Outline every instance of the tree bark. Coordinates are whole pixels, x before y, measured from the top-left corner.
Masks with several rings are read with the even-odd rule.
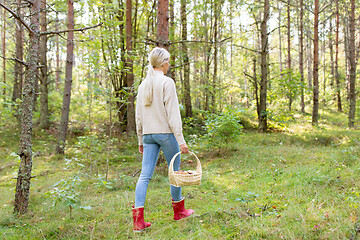
[[[186,0],[181,0],[181,9],[180,13],[181,17],[182,35],[182,41],[183,39],[182,48],[183,61],[184,81],[184,91],[185,109],[186,117],[192,117],[192,106],[191,102],[190,85],[190,66],[189,62],[188,51],[186,43],[187,39],[187,26],[186,5]]]
[[[14,67],[14,84],[12,97],[12,101],[16,102],[16,99],[22,99],[21,90],[22,92],[23,76],[23,65],[17,61],[16,60]],[[23,26],[19,20],[16,20],[16,30],[15,28],[16,34],[15,32],[16,40],[15,38],[16,45],[15,54],[16,58],[20,60],[21,62],[23,59]],[[22,0],[17,0],[17,15],[22,18],[21,5]],[[18,119],[19,118],[21,117],[17,115]]]
[[[339,45],[339,26],[340,22],[339,13],[339,4],[338,0],[336,0],[336,18],[335,43],[335,78],[336,90],[337,106],[338,112],[342,112],[341,94],[340,83],[340,77],[338,69],[338,63]]]
[[[168,50],[169,46],[169,25],[168,21],[169,17],[169,0],[158,0],[157,17],[158,15],[157,26],[157,36],[158,46],[164,48]]]
[[[6,19],[6,9],[3,9],[3,13],[2,15],[3,21],[2,44],[2,56],[4,57],[3,60],[3,83],[6,84]],[[6,98],[6,88],[3,88],[3,93],[4,101]]]
[[[350,102],[348,120],[349,118],[349,128],[354,128],[355,126],[355,121],[356,99],[355,89],[356,77],[356,61],[355,32],[355,21],[356,23],[355,14],[355,0],[351,0],[350,26],[349,50],[349,61],[350,65],[349,78],[349,98]]]
[[[319,93],[318,72],[318,53],[319,55],[318,48],[319,41],[318,37],[319,13],[319,0],[315,0],[314,9],[314,51],[313,72],[313,103],[312,120],[312,124],[317,126],[319,117],[318,113],[319,107]]]
[[[55,83],[57,91],[59,89],[60,81],[60,50],[59,37],[57,34],[55,38],[56,52],[56,68]],[[56,26],[56,31],[59,31],[59,19],[57,14],[55,26]]]
[[[67,56],[65,74],[65,82],[63,96],[63,104],[62,108],[61,119],[59,129],[59,136],[58,143],[56,151],[59,154],[64,154],[69,119],[70,105],[71,98],[72,78],[72,71],[74,59],[74,32],[70,31],[67,38]],[[74,29],[74,0],[68,0],[68,29]]]
[[[133,87],[134,83],[133,66],[132,53],[132,0],[126,0],[126,38],[127,56],[128,54],[127,61],[127,69],[126,76],[128,91],[127,117],[127,132],[128,134],[136,132],[135,131],[135,119],[134,96],[134,91]]]
[[[39,49],[40,57],[40,77],[39,75],[40,81],[40,105],[41,103],[40,110],[40,128],[44,129],[48,129],[50,126],[49,118],[48,99],[48,84],[47,61],[47,37],[48,36],[44,35],[40,37],[40,45]],[[40,9],[41,7],[40,18],[40,29],[43,33],[47,31],[46,0],[41,0],[41,4]]]
[[[301,91],[301,104],[300,102],[301,108],[301,112],[304,113],[305,113],[305,108],[304,89],[305,84],[304,79],[304,60],[303,56],[304,52],[304,48],[303,39],[304,41],[303,17],[304,13],[303,0],[300,0],[300,23],[299,21],[300,26],[300,30],[299,41],[300,45],[299,56],[299,64],[300,80],[301,84],[302,82]]]
[[[40,38],[39,25],[40,0],[33,0],[30,11],[32,32],[30,32],[28,59],[28,66],[24,83],[23,96],[23,100],[21,106],[22,111],[21,124],[21,129],[19,149],[19,155],[21,159],[18,173],[14,204],[14,213],[21,214],[27,213],[28,209],[30,190],[30,185],[32,165],[32,138],[33,122],[32,120],[34,107],[35,81],[38,71],[37,71],[39,55],[38,50],[38,46]]]
[[[288,93],[289,103],[288,108],[290,112],[292,108],[293,97],[292,96],[292,92],[293,90],[291,86],[292,84],[290,83],[292,80],[291,58],[291,24],[290,7],[291,1],[289,0],[287,2],[287,74],[289,83],[287,91],[288,91]]]
[[[169,4],[170,12],[170,22],[169,37],[171,42],[175,40],[175,19],[174,4],[174,0],[170,0],[170,6]],[[175,66],[176,58],[175,49],[176,51],[176,46],[172,45],[171,47],[170,45],[170,53],[171,55],[170,60],[170,64],[169,75],[176,83],[175,72],[175,68],[172,68]]]
[[[268,41],[267,24],[269,17],[269,11],[270,7],[269,4],[269,0],[264,0],[264,17],[261,23],[261,71],[260,94],[260,109],[259,126],[259,130],[262,131],[267,131],[268,126],[267,125],[267,98],[268,68],[268,64],[267,60],[268,56]]]
[[[216,106],[216,102],[217,82],[217,77],[218,59],[217,61],[218,53],[218,43],[217,45],[218,39],[218,26],[220,11],[219,6],[217,1],[214,1],[213,5],[214,9],[214,34],[213,38],[214,48],[214,56],[213,71],[213,75],[211,91],[211,108],[212,112],[215,112],[217,108]]]

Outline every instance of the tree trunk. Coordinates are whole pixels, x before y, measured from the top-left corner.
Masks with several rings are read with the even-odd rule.
[[[300,80],[302,84],[301,89],[301,104],[300,102],[301,108],[301,112],[304,113],[305,113],[305,109],[304,90],[305,83],[304,80],[304,60],[303,56],[304,50],[303,38],[304,34],[303,25],[303,17],[304,13],[303,0],[300,0],[300,30],[299,41],[300,45],[299,56],[299,64]]]
[[[170,42],[175,40],[175,19],[174,4],[174,0],[170,0],[170,25],[169,34]],[[175,65],[176,58],[175,49],[176,51],[176,46],[172,46],[174,45],[170,46],[170,53],[171,55],[170,60],[170,64],[169,75],[176,83],[175,72],[175,68],[173,68]]]
[[[39,24],[40,0],[33,0],[30,11],[32,32],[30,32],[28,59],[28,66],[24,83],[23,96],[23,100],[21,106],[22,111],[21,124],[21,129],[19,149],[19,155],[21,159],[18,173],[14,204],[14,212],[18,214],[22,214],[26,213],[28,209],[30,190],[30,185],[32,165],[32,136],[33,122],[32,120],[34,107],[35,81],[37,75],[38,59],[39,59],[38,46],[40,38],[39,31]]]
[[[264,17],[262,22],[261,23],[261,71],[260,94],[260,107],[259,130],[262,131],[267,131],[268,126],[267,125],[267,92],[268,64],[267,60],[268,56],[268,41],[267,24],[269,17],[269,0],[264,0]]]
[[[126,42],[128,58],[127,59],[127,68],[128,70],[126,74],[127,86],[129,90],[128,91],[127,117],[127,133],[134,133],[135,131],[135,120],[134,97],[134,91],[133,87],[134,83],[133,68],[133,61],[131,57],[132,53],[132,0],[126,0]]]
[[[218,59],[217,61],[218,53],[218,43],[217,45],[218,39],[218,27],[219,17],[220,11],[219,6],[217,1],[214,1],[213,5],[214,9],[214,34],[213,38],[214,48],[214,55],[213,74],[212,86],[211,97],[211,106],[212,112],[215,112],[217,108],[216,106],[216,102],[217,82],[217,77]]]
[[[292,96],[292,91],[293,91],[291,82],[292,80],[291,58],[291,25],[290,6],[291,2],[288,0],[287,3],[287,75],[289,83],[287,91],[289,91],[288,92],[289,103],[288,108],[290,112],[292,108],[293,97]]]
[[[319,117],[318,113],[319,107],[319,93],[318,72],[318,53],[319,55],[318,48],[319,41],[318,37],[319,13],[319,0],[315,0],[314,13],[314,50],[313,71],[313,103],[312,120],[312,124],[317,126]]]
[[[2,16],[3,18],[3,24],[2,41],[2,56],[4,57],[3,60],[3,82],[6,86],[6,19],[6,10],[4,7]],[[3,93],[4,101],[6,98],[6,88],[3,88]],[[5,4],[5,1],[4,2]]]
[[[158,46],[164,48],[168,50],[169,46],[169,25],[168,20],[169,4],[169,0],[158,0],[157,17],[158,15],[157,28],[157,36]]]
[[[40,128],[44,129],[48,129],[50,126],[49,118],[48,99],[48,85],[47,62],[47,37],[48,36],[44,35],[40,37],[40,44],[39,48],[40,58],[40,77],[39,75],[40,81],[40,105],[41,103],[40,110]],[[47,32],[46,4],[46,0],[41,0],[40,27],[42,32]]]
[[[74,59],[74,32],[68,32],[67,45],[67,56],[65,74],[65,82],[63,96],[63,104],[59,129],[59,134],[58,145],[56,151],[59,154],[64,154],[68,126],[70,107],[71,96],[72,78],[72,71]],[[68,0],[68,29],[74,29],[74,0]]]
[[[56,54],[56,68],[55,83],[57,91],[59,89],[60,81],[60,51],[59,36],[57,35],[55,36]],[[55,26],[56,26],[56,31],[59,31],[59,19],[57,14]]]
[[[16,99],[22,99],[21,90],[22,92],[23,74],[23,65],[20,63],[16,61],[14,67],[14,85],[13,90],[12,101],[16,102]],[[20,60],[21,62],[23,59],[23,26],[20,22],[20,21],[16,20],[16,30],[15,28],[16,34],[15,32],[16,40],[15,38],[16,45],[15,54],[16,58]],[[22,0],[17,0],[17,15],[22,18],[21,5]],[[19,118],[21,117],[17,115],[18,119]]]
[[[336,90],[337,106],[338,112],[342,112],[341,94],[340,83],[340,77],[338,69],[338,63],[339,45],[339,26],[340,22],[339,15],[339,4],[338,0],[336,0],[336,26],[335,35],[336,33],[335,40],[335,78]]]
[[[355,44],[355,21],[356,23],[355,14],[355,0],[351,0],[350,26],[349,50],[349,60],[350,64],[349,79],[349,101],[350,99],[349,114],[348,116],[349,120],[349,128],[354,128],[355,126],[355,121],[356,99],[355,89],[356,77],[356,59],[355,55],[356,51]]]
[[[282,66],[282,42],[281,25],[281,9],[279,5],[279,3],[280,1],[277,2],[277,7],[279,12],[278,23],[279,21],[278,26],[279,40],[279,60],[280,74],[282,78],[283,67]]]
[[[181,11],[180,16],[181,14],[182,35],[182,41],[183,39],[182,48],[183,61],[184,81],[184,91],[185,109],[186,117],[192,117],[192,108],[190,92],[190,67],[188,54],[187,43],[184,41],[187,41],[187,27],[186,4],[186,0],[181,0]]]
[[[334,85],[335,79],[335,75],[334,58],[333,40],[333,19],[331,16],[329,23],[330,21],[329,36],[329,47],[330,53],[331,71],[331,76],[332,76],[330,80],[330,86],[333,87]]]

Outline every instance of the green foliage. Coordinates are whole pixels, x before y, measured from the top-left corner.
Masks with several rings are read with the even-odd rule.
[[[243,126],[240,124],[239,113],[240,110],[233,108],[227,107],[222,113],[218,114],[206,113],[206,118],[204,127],[206,131],[204,137],[207,141],[209,145],[215,148],[219,148],[224,147],[224,144],[237,140],[242,133]]]

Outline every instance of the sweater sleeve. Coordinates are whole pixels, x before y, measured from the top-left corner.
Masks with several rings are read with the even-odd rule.
[[[169,126],[175,137],[179,145],[185,144],[186,143],[183,136],[182,129],[182,124],[180,112],[178,99],[177,96],[175,84],[173,80],[169,78],[166,83],[164,87],[164,104],[168,122]]]
[[[143,137],[142,120],[142,116],[141,109],[142,109],[140,105],[139,99],[139,95],[138,94],[137,99],[135,114],[136,124],[136,128],[138,139],[138,145],[143,145]]]

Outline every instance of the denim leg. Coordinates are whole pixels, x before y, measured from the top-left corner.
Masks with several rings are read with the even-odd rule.
[[[143,207],[145,204],[147,189],[150,180],[154,172],[160,150],[160,145],[154,142],[151,135],[144,135],[144,141],[143,145],[144,147],[141,173],[136,186],[135,195],[135,207]]]
[[[170,162],[174,155],[180,151],[180,149],[174,134],[156,134],[156,138],[154,134],[154,140],[160,145],[163,152],[168,165],[169,167]],[[181,187],[170,186],[170,190],[172,198],[175,201],[179,201],[182,199],[181,194]],[[174,171],[178,171],[180,168],[180,162],[181,158],[179,154],[175,159],[174,164]]]

